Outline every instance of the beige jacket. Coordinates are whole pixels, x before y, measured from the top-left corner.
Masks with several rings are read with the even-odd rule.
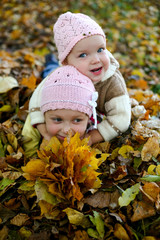
[[[99,95],[97,103],[97,109],[100,113],[104,113],[107,119],[98,124],[98,129],[100,133],[103,137],[105,141],[109,141],[117,136],[121,133],[126,131],[130,125],[131,113],[131,108],[126,86],[125,82],[119,70],[119,64],[108,50],[108,52],[110,59],[110,66],[101,82],[95,85],[96,90],[97,90]],[[43,85],[47,78],[47,76],[38,86],[34,92],[30,100],[29,107],[31,122],[32,126],[39,123],[44,123],[44,117],[40,110],[40,98]]]

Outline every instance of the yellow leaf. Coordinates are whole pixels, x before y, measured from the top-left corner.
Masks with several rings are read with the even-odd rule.
[[[12,107],[9,105],[4,105],[0,108],[0,112],[8,112],[12,111]]]
[[[90,224],[89,220],[86,218],[84,214],[78,211],[71,208],[67,208],[63,210],[67,215],[70,223],[75,225],[79,225],[85,228],[89,226]]]
[[[121,147],[118,152],[123,158],[128,158],[131,151],[132,153],[134,151],[133,147],[132,147],[129,145],[125,145]]]
[[[27,164],[26,166],[22,167],[22,169],[24,172],[25,173],[29,173],[30,175],[37,176],[43,176],[44,174],[45,169],[46,165],[47,164],[42,161],[43,160],[37,159],[32,159],[34,160],[30,160]]]
[[[123,226],[121,224],[117,223],[116,222],[114,232],[114,236],[121,240],[130,240],[130,238],[127,233]]]
[[[156,240],[156,238],[152,236],[145,236],[145,238],[144,236],[142,240]]]
[[[148,168],[147,172],[148,170],[148,174],[155,175],[156,175],[156,165],[151,164]]]
[[[16,138],[14,134],[8,133],[7,136],[9,142],[14,149],[15,150],[17,150],[18,144],[17,138]]]
[[[43,200],[40,200],[38,203],[39,207],[40,205],[41,211],[41,215],[48,214],[46,213],[52,212],[52,210],[54,206],[51,204]]]
[[[109,156],[109,160],[113,160],[118,157],[118,153],[120,148],[119,147],[117,148],[112,151],[110,158]]]
[[[55,182],[49,185],[49,192],[58,197],[59,198],[65,199],[65,197],[62,192],[62,186],[61,188],[60,183],[56,182]]]
[[[34,53],[40,56],[44,56],[48,54],[49,53],[50,53],[49,49],[45,47],[44,47],[40,49],[35,49]]]
[[[160,175],[160,166],[159,164],[156,168],[156,174],[159,175]]]
[[[28,230],[24,227],[22,227],[19,231],[20,235],[25,239],[27,239],[31,236],[32,232],[29,230]]]
[[[140,77],[141,78],[145,77],[144,76],[144,72],[140,69],[134,69],[131,73],[132,75],[136,75]]]

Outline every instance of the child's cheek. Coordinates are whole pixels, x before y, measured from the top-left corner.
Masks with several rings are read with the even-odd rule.
[[[80,136],[80,138],[84,137],[84,134],[85,136],[87,126],[82,125],[82,126],[77,127],[75,130],[75,132],[79,132]]]
[[[47,126],[47,130],[50,136],[55,136],[58,130],[56,125],[54,124],[50,124]]]

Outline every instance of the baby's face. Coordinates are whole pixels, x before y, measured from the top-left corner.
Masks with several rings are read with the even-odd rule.
[[[45,116],[45,118],[46,128],[50,136],[50,137],[55,136],[62,142],[67,135],[68,133],[72,133],[72,137],[76,132],[79,132],[81,138],[83,137],[86,131],[87,126],[89,118],[86,114],[78,111],[67,109],[59,109],[57,110],[51,110],[46,112],[44,116]]]
[[[67,57],[67,58],[65,62],[69,65],[71,65],[77,68],[81,73],[85,75],[92,80],[93,83],[95,84],[101,81],[104,76],[105,73],[109,66],[109,58],[105,50],[106,50],[106,43],[104,38],[100,35],[95,35],[88,37],[81,40],[75,45],[70,53]]]

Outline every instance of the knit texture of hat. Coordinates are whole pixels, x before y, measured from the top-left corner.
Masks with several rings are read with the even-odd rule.
[[[44,84],[42,90],[42,92],[40,104],[41,110],[43,113],[49,110],[64,109],[69,109],[79,111],[85,113],[86,113],[90,118],[93,112],[93,105],[88,102],[93,102],[93,96],[97,93],[91,80],[87,77],[81,74],[75,67],[71,66],[67,65],[69,66],[63,66],[58,68],[49,75]]]
[[[54,39],[58,52],[58,57],[61,63],[62,63],[75,45],[76,43],[85,38],[94,35],[100,35],[104,37],[104,39],[106,39],[104,33],[102,29],[95,21],[85,14],[67,12],[61,15],[60,15],[56,23],[55,23],[53,31],[54,31]]]

